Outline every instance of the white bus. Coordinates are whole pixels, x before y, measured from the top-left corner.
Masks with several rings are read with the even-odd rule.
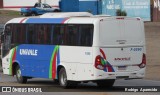
[[[75,86],[81,82],[87,82],[91,81],[97,83],[98,86],[112,87],[116,79],[137,79],[145,77],[146,60],[145,39],[144,29],[144,25],[143,21],[139,18],[121,17],[97,16],[92,16],[88,14],[81,17],[79,12],[76,18],[75,13],[56,13],[60,15],[59,18],[55,17],[50,12],[47,16],[46,13],[44,16],[32,18],[33,17],[21,18],[15,18],[6,23],[4,31],[2,37],[2,57],[3,73],[10,75],[16,75],[17,81],[20,83],[26,83],[27,79],[34,78],[44,78],[53,79],[59,81],[60,85],[64,87],[68,87]],[[63,14],[67,15],[64,19]]]

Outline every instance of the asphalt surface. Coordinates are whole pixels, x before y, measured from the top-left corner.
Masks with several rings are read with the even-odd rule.
[[[59,86],[59,84],[54,82],[53,80],[47,79],[43,79],[37,78],[29,79],[27,83],[28,84],[21,84],[17,83],[16,78],[12,76],[5,75],[1,73],[0,74],[0,86],[43,86],[41,87],[46,86],[50,86],[48,87],[53,88],[53,91],[58,91],[62,92],[65,91],[69,92],[73,90],[77,92],[80,91],[89,91],[93,92],[95,91],[100,92],[98,91],[102,92],[100,91],[104,92],[108,90],[104,89],[99,88],[101,89],[99,89],[96,84],[91,82],[87,83],[83,83],[79,84],[77,88],[75,89],[63,89],[63,88]],[[114,90],[116,91],[120,89],[121,88],[128,86],[160,86],[160,81],[156,81],[148,80],[140,79],[128,80],[118,79],[120,80],[116,80],[115,84],[114,82],[114,87],[113,92]]]
[[[50,92],[36,93],[0,93],[0,95],[136,95],[160,95],[160,94],[158,91],[157,93],[153,92],[144,92],[146,93],[138,92],[124,92],[125,87],[127,87],[131,86],[131,88],[136,87],[151,87],[149,86],[155,87],[159,86],[160,88],[160,81],[145,80],[141,79],[131,80],[125,80],[119,79],[121,80],[116,80],[115,84],[114,84],[113,88],[107,88],[109,89],[103,88],[98,88],[95,83],[83,83],[79,84],[77,88],[65,89],[59,86],[59,84],[58,84],[53,81],[49,79],[43,79],[37,78],[29,79],[27,83],[28,84],[21,84],[17,83],[16,79],[15,77],[2,74],[2,72],[0,72],[0,86],[4,87],[5,86],[20,86],[24,87],[28,86],[39,87],[46,87],[47,91],[49,91]]]

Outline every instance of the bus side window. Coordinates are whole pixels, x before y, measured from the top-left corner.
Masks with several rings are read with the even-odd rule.
[[[26,26],[25,28],[24,24],[18,25],[20,27],[17,28],[18,34],[18,39],[19,37],[18,42],[18,44],[22,44],[20,43],[24,44],[25,44],[26,37],[25,39],[26,35],[25,37]]]
[[[67,45],[76,46],[78,45],[78,36],[79,38],[78,33],[78,25],[69,25],[68,24],[66,33],[67,35],[67,44],[66,42]]]
[[[53,42],[52,40],[53,43],[51,44],[58,45],[63,45],[64,43],[64,25],[54,25],[54,28],[52,32],[53,32],[52,35],[53,33],[52,37],[53,35]]]
[[[86,40],[85,43],[86,41],[85,45],[87,46],[91,46],[92,44],[92,33],[93,33],[91,28],[89,27],[88,27],[85,29],[86,33],[84,40],[85,39]]]
[[[26,42],[26,26],[22,24],[13,24],[12,35],[12,40],[11,41],[12,45],[11,43],[12,47],[14,47],[19,44],[25,44]]]
[[[89,25],[80,25],[80,37],[79,41],[80,39],[79,43],[80,41],[80,46],[92,46],[93,40],[93,26]]]
[[[35,35],[34,28],[34,24],[30,24],[32,25],[28,25],[28,29],[27,33],[28,31],[27,35],[28,39],[27,37],[28,40],[28,43],[31,44],[35,44]]]
[[[39,44],[50,44],[50,31],[51,27],[52,26],[48,25],[42,24],[44,25],[36,25],[36,31],[35,29],[36,35],[36,37],[37,41],[35,41]]]

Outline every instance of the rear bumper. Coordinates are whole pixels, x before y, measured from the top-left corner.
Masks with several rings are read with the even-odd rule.
[[[96,74],[95,79],[96,80],[111,79],[140,79],[145,77],[145,68],[143,68],[137,71],[129,72],[108,72]]]

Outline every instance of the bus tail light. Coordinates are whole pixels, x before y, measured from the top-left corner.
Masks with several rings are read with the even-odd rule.
[[[144,68],[146,65],[146,56],[143,52],[142,63],[138,65],[140,68]]]
[[[96,55],[95,62],[95,68],[102,70],[104,69],[104,67],[101,63],[101,56],[99,54],[97,57]]]

